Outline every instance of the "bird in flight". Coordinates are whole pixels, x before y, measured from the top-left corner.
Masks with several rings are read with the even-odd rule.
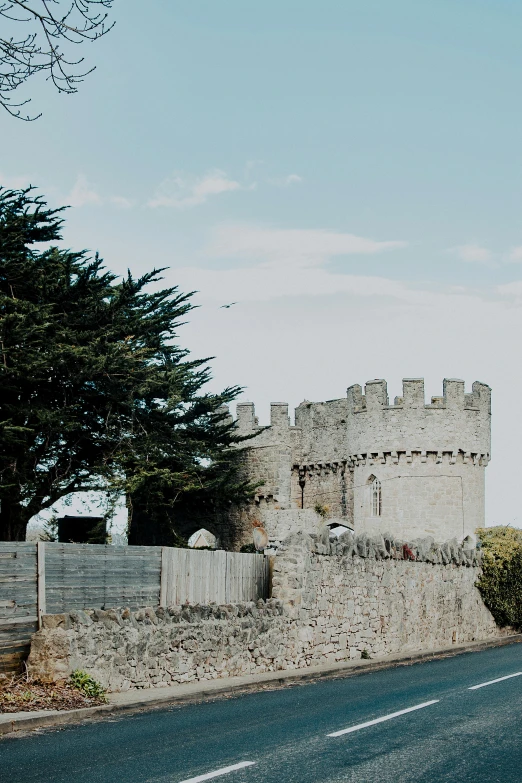
[[[222,306],[221,305],[219,309],[227,309],[238,303],[239,302],[233,302]]]

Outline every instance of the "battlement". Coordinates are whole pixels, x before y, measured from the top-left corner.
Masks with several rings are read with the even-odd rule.
[[[257,428],[258,422],[255,413],[255,408],[254,403],[248,402],[241,403],[237,403],[236,410],[236,425],[241,434],[250,434]]]
[[[473,383],[471,392],[466,393],[464,381],[459,379],[444,379],[442,396],[432,397],[430,404],[425,401],[424,379],[408,378],[403,380],[402,396],[395,397],[394,404],[390,405],[386,381],[381,379],[367,381],[364,390],[357,384],[349,387],[345,398],[319,402],[303,401],[295,411],[295,426],[290,425],[287,403],[275,402],[270,405],[270,426],[259,427],[253,403],[247,402],[237,404],[237,425],[241,434],[261,433],[252,442],[252,447],[274,445],[289,438],[297,461],[306,461],[320,458],[343,459],[355,453],[408,451],[441,451],[490,454],[491,388],[485,384],[477,381]]]
[[[255,414],[255,408],[254,403],[249,402],[237,403],[236,412],[236,425],[242,434],[249,434],[257,430],[265,430],[265,428],[259,426],[258,419]],[[280,402],[274,402],[270,404],[270,427],[276,430],[283,430],[290,428],[290,419],[288,414],[289,408],[288,403]]]
[[[389,403],[386,380],[373,380],[366,383],[363,393],[361,385],[353,385],[347,391],[347,442],[351,452],[361,453],[374,451],[387,452],[408,450],[431,451],[458,451],[486,454],[490,453],[491,388],[478,381],[473,383],[471,392],[466,394],[464,381],[459,379],[445,379],[443,383],[443,395],[432,397],[430,404],[425,401],[424,379],[408,378],[403,380],[402,396],[395,398],[393,406]]]
[[[491,390],[489,386],[477,381],[472,384],[472,393],[465,393],[465,384],[463,380],[457,379],[445,379],[443,383],[443,396],[431,397],[431,404],[425,404],[424,378],[403,379],[403,395],[395,397],[394,405],[390,407],[386,381],[381,379],[371,380],[366,383],[364,396],[361,385],[357,384],[350,386],[347,391],[348,409],[349,413],[359,413],[376,411],[386,409],[416,410],[420,409],[475,410],[484,413],[491,414]]]

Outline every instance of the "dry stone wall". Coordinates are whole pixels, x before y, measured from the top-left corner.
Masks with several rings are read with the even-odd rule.
[[[284,541],[273,561],[273,598],[266,601],[222,606],[193,606],[97,611],[71,613],[44,617],[42,630],[35,634],[28,663],[30,673],[49,681],[66,678],[75,668],[85,669],[111,690],[154,687],[276,670],[297,668],[359,658],[365,649],[372,657],[407,651],[436,649],[454,643],[495,637],[501,634],[475,586],[480,570],[480,555],[473,547],[463,548],[454,540],[438,546],[431,538],[404,543],[389,536],[356,537],[346,532],[338,541],[330,542],[327,529],[323,534],[294,533]]]
[[[29,671],[45,681],[54,681],[67,678],[74,669],[79,668],[87,671],[111,691],[164,686],[286,668],[289,662],[286,657],[296,636],[297,625],[277,600],[254,602],[230,605],[192,606],[161,608],[148,607],[134,612],[127,610],[110,610],[80,611],[44,617],[42,630],[35,634],[28,662]]]
[[[500,632],[475,586],[480,568],[480,552],[471,547],[463,549],[455,539],[438,546],[431,537],[405,543],[390,536],[354,536],[345,532],[338,541],[329,541],[327,535],[305,537],[296,534],[289,537],[280,551],[274,567],[273,592],[288,608],[290,615],[298,620],[309,644],[308,653],[314,663],[359,658],[364,649],[373,657],[405,651],[436,649],[454,643],[496,637]]]

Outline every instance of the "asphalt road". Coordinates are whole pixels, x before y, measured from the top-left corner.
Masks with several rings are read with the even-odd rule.
[[[198,783],[207,779],[225,783],[433,783],[452,781],[480,783],[522,783],[522,675],[522,644],[350,677],[165,709],[71,727],[39,731],[23,736],[9,735],[0,741],[0,783]],[[502,681],[473,688],[504,676]]]

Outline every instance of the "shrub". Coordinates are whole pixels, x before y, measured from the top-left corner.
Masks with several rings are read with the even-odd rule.
[[[76,669],[78,670],[73,671],[70,678],[72,685],[86,696],[90,698],[101,699],[106,700],[106,691],[94,678],[85,671]]]
[[[522,628],[522,530],[515,529],[508,526],[498,526],[478,529],[477,534],[482,544],[483,556],[482,574],[477,584],[486,605],[491,612],[496,622],[501,626],[511,625],[518,629]]]

